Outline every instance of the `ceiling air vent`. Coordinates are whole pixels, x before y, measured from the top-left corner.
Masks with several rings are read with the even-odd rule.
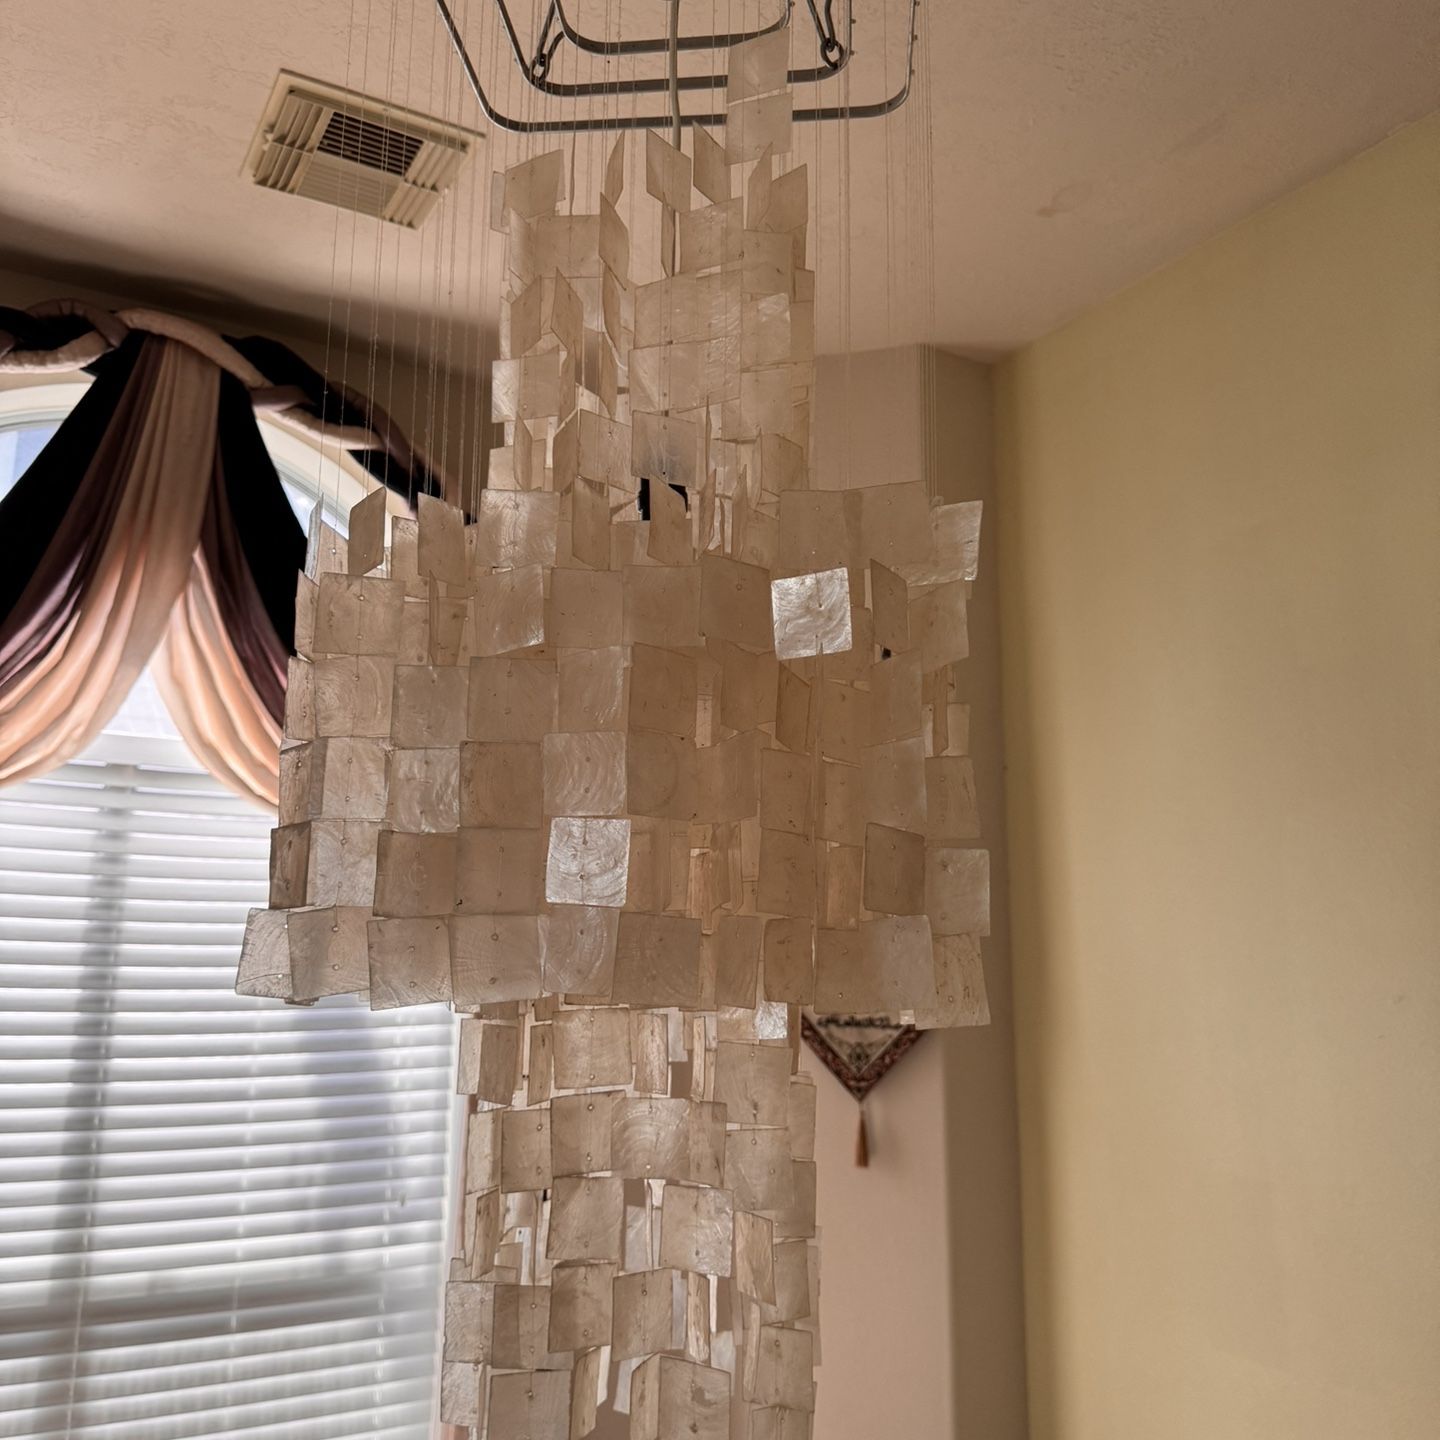
[[[369,215],[412,228],[419,227],[454,180],[476,137],[476,133],[378,100],[288,72],[281,72],[249,151],[244,169],[256,184]]]

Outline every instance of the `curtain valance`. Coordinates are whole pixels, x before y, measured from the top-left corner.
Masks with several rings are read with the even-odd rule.
[[[354,390],[334,386],[284,345],[261,337],[229,338],[180,317],[139,309],[110,312],[73,301],[53,301],[22,311],[0,307],[0,373],[87,371],[94,382],[0,505],[0,783],[39,773],[71,759],[104,728],[145,666],[150,663],[183,736],[205,764],[235,787],[274,805],[287,661],[293,650],[295,575],[304,563],[305,541],[258,430],[255,412],[279,412],[293,425],[345,447],[376,479],[406,496],[444,493],[442,476],[378,406]]]

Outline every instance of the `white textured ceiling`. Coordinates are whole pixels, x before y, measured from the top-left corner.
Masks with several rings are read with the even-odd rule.
[[[1216,231],[1440,105],[1440,4],[1420,0],[926,0],[931,101],[889,124],[852,126],[848,191],[840,187],[840,138],[800,143],[821,202],[813,249],[832,289],[821,288],[820,325],[825,348],[898,343],[925,327],[944,346],[988,356],[1031,340]],[[472,182],[515,145],[486,144],[443,219],[418,235],[361,223],[308,201],[258,190],[241,177],[241,161],[278,70],[288,68],[480,125],[426,0],[0,0],[0,263],[224,311],[242,306],[395,337],[402,346],[447,345],[459,364],[477,342],[471,323],[492,311],[494,248],[482,243],[483,187]],[[852,71],[851,100],[866,99],[899,70],[905,0],[857,0],[862,51]],[[454,0],[501,101],[520,110],[524,90],[507,57],[483,43],[489,0]],[[683,0],[686,27],[729,13],[736,23],[777,0]],[[599,31],[622,10],[621,0],[570,0],[583,28]],[[622,0],[631,34],[664,13],[660,0]],[[927,232],[933,236],[934,315],[923,291]],[[927,123],[934,188],[920,186]],[[581,175],[600,147],[582,141],[575,159]],[[527,26],[536,0],[514,4]]]

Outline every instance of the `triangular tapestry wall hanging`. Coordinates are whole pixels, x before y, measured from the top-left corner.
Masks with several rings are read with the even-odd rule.
[[[802,1034],[807,1045],[860,1105],[856,1147],[856,1165],[863,1168],[869,1165],[870,1140],[863,1102],[870,1092],[924,1034],[913,1025],[897,1023],[883,1016],[816,1015],[806,1011],[802,1016]]]

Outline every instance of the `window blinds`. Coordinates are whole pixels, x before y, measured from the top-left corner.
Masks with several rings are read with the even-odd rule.
[[[85,760],[0,792],[0,1436],[36,1440],[169,1440],[195,1436],[279,1440],[429,1440],[451,1111],[453,1018],[439,1006],[374,1014],[350,1001],[300,1008],[235,996],[232,986],[245,912],[265,900],[268,817],[200,771],[177,741],[105,735]]]

